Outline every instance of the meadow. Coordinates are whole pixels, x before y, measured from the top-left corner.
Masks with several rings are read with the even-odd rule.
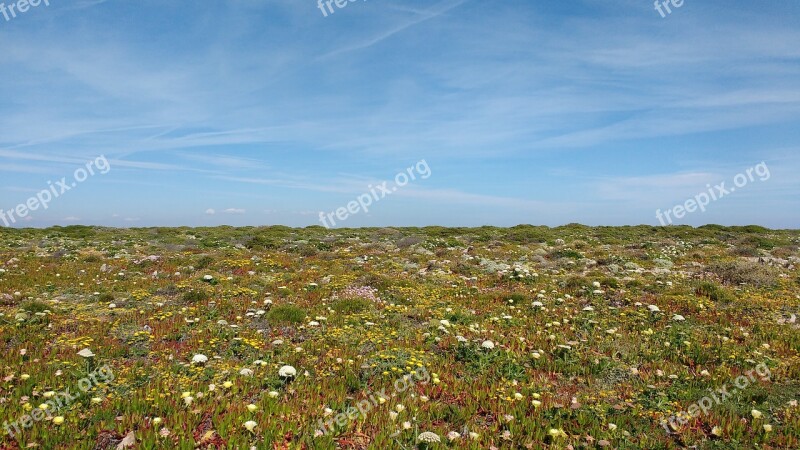
[[[800,449],[800,321],[800,232],[756,227],[592,227],[569,225],[561,227],[405,228],[342,229],[269,227],[163,228],[119,229],[77,226],[42,229],[0,229],[0,423],[0,449],[196,449],[448,449],[678,449]]]

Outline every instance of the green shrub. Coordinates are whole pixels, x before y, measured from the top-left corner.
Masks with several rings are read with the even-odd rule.
[[[710,299],[715,302],[722,303],[732,303],[736,298],[726,290],[710,282],[703,282],[696,288],[696,294]]]
[[[115,298],[113,294],[107,293],[103,293],[98,297],[97,301],[101,303],[111,303],[115,301]]]
[[[40,300],[29,300],[24,302],[20,305],[21,309],[30,313],[42,312],[50,308],[49,307],[48,304]]]
[[[191,303],[198,303],[206,300],[210,297],[207,292],[200,290],[192,290],[184,293],[182,298],[184,302]]]
[[[746,284],[758,287],[765,287],[777,285],[778,273],[774,268],[761,264],[742,261],[732,261],[716,263],[709,267],[710,271],[718,275],[725,284],[732,285]]]
[[[567,292],[572,293],[591,284],[590,280],[589,280],[581,276],[574,275],[576,276],[571,276],[565,281],[562,284],[563,287]]]
[[[267,319],[271,322],[283,324],[295,324],[302,323],[307,315],[305,310],[294,305],[280,305],[272,308],[270,310],[267,314]]]
[[[342,298],[333,302],[332,307],[337,312],[344,314],[354,314],[363,312],[369,309],[372,304],[370,300],[362,298]]]
[[[552,252],[548,255],[550,259],[568,258],[575,259],[581,259],[584,257],[578,251],[570,249],[559,249]]]
[[[614,289],[619,288],[619,281],[615,278],[611,277],[607,277],[600,280],[601,285],[607,288],[612,288]]]
[[[283,245],[283,241],[278,238],[270,236],[256,236],[247,241],[245,245],[248,249],[255,250],[272,250],[277,249]]]
[[[752,246],[740,245],[736,245],[731,251],[731,255],[742,257],[758,257],[760,253],[757,247]]]
[[[203,256],[194,265],[196,269],[201,270],[206,269],[211,266],[214,262],[214,258],[213,258],[209,256]]]

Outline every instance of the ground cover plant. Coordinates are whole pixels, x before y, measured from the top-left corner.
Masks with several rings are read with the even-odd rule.
[[[93,227],[0,230],[0,420],[4,421],[0,448],[86,449],[147,448],[313,449],[460,448],[474,449],[563,448],[583,449],[756,448],[787,449],[800,447],[800,322],[800,232],[747,227],[568,227],[347,229],[255,227],[113,229]]]

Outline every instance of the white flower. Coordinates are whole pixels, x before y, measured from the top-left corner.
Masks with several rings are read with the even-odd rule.
[[[268,394],[269,397],[272,398],[277,398],[279,395],[279,393],[275,391],[270,391]]]
[[[253,432],[254,429],[256,428],[257,424],[256,422],[251,420],[244,423],[244,426],[248,431]]]
[[[675,314],[672,319],[674,321],[685,321],[686,319],[681,315]]]
[[[759,419],[763,417],[763,414],[759,411],[755,409],[754,408],[751,412],[751,417],[752,415],[753,419]]]
[[[205,275],[203,278],[204,281],[211,281],[215,278],[213,276],[209,275]]]
[[[424,432],[419,434],[417,438],[417,442],[422,443],[440,443],[441,441],[440,437],[436,434],[431,432]]]
[[[297,371],[294,367],[287,365],[285,365],[279,369],[279,376],[283,378],[292,378],[296,377],[297,373]]]
[[[481,345],[482,348],[489,350],[491,350],[495,348],[495,344],[491,341],[489,340],[485,340]]]
[[[86,358],[91,358],[95,356],[95,355],[89,348],[85,348],[78,352],[79,357],[80,356]]]
[[[244,368],[240,370],[239,374],[246,377],[251,377],[253,374],[254,373],[252,369],[246,368]]]
[[[447,435],[448,440],[453,441],[457,440],[461,438],[461,436],[458,432],[452,431],[450,431]]]
[[[648,308],[651,312],[660,312],[660,308],[658,306],[654,305],[649,305]]]
[[[442,320],[440,320],[440,324],[445,327],[450,327],[451,325],[451,324],[448,320],[444,319]]]
[[[193,364],[204,364],[208,361],[208,357],[202,354],[197,354],[193,356],[192,361]]]
[[[594,308],[591,306],[587,306],[583,308],[583,311],[585,311],[589,312],[594,311]]]

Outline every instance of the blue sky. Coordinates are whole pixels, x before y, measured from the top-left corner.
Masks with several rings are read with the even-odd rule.
[[[590,225],[657,224],[656,209],[667,210],[724,181],[764,161],[770,169],[769,180],[756,180],[674,224],[759,224],[779,228],[800,228],[800,3],[793,0],[761,2],[688,0],[663,18],[648,0],[565,1],[405,0],[355,1],[325,17],[314,0],[136,0],[52,0],[6,21],[0,14],[0,206],[6,212],[102,154],[112,163],[110,172],[96,175],[14,224],[18,226],[89,224],[120,226],[319,225],[319,211],[331,212],[424,159],[431,172],[343,221],[344,226],[500,225],[585,223]]]

